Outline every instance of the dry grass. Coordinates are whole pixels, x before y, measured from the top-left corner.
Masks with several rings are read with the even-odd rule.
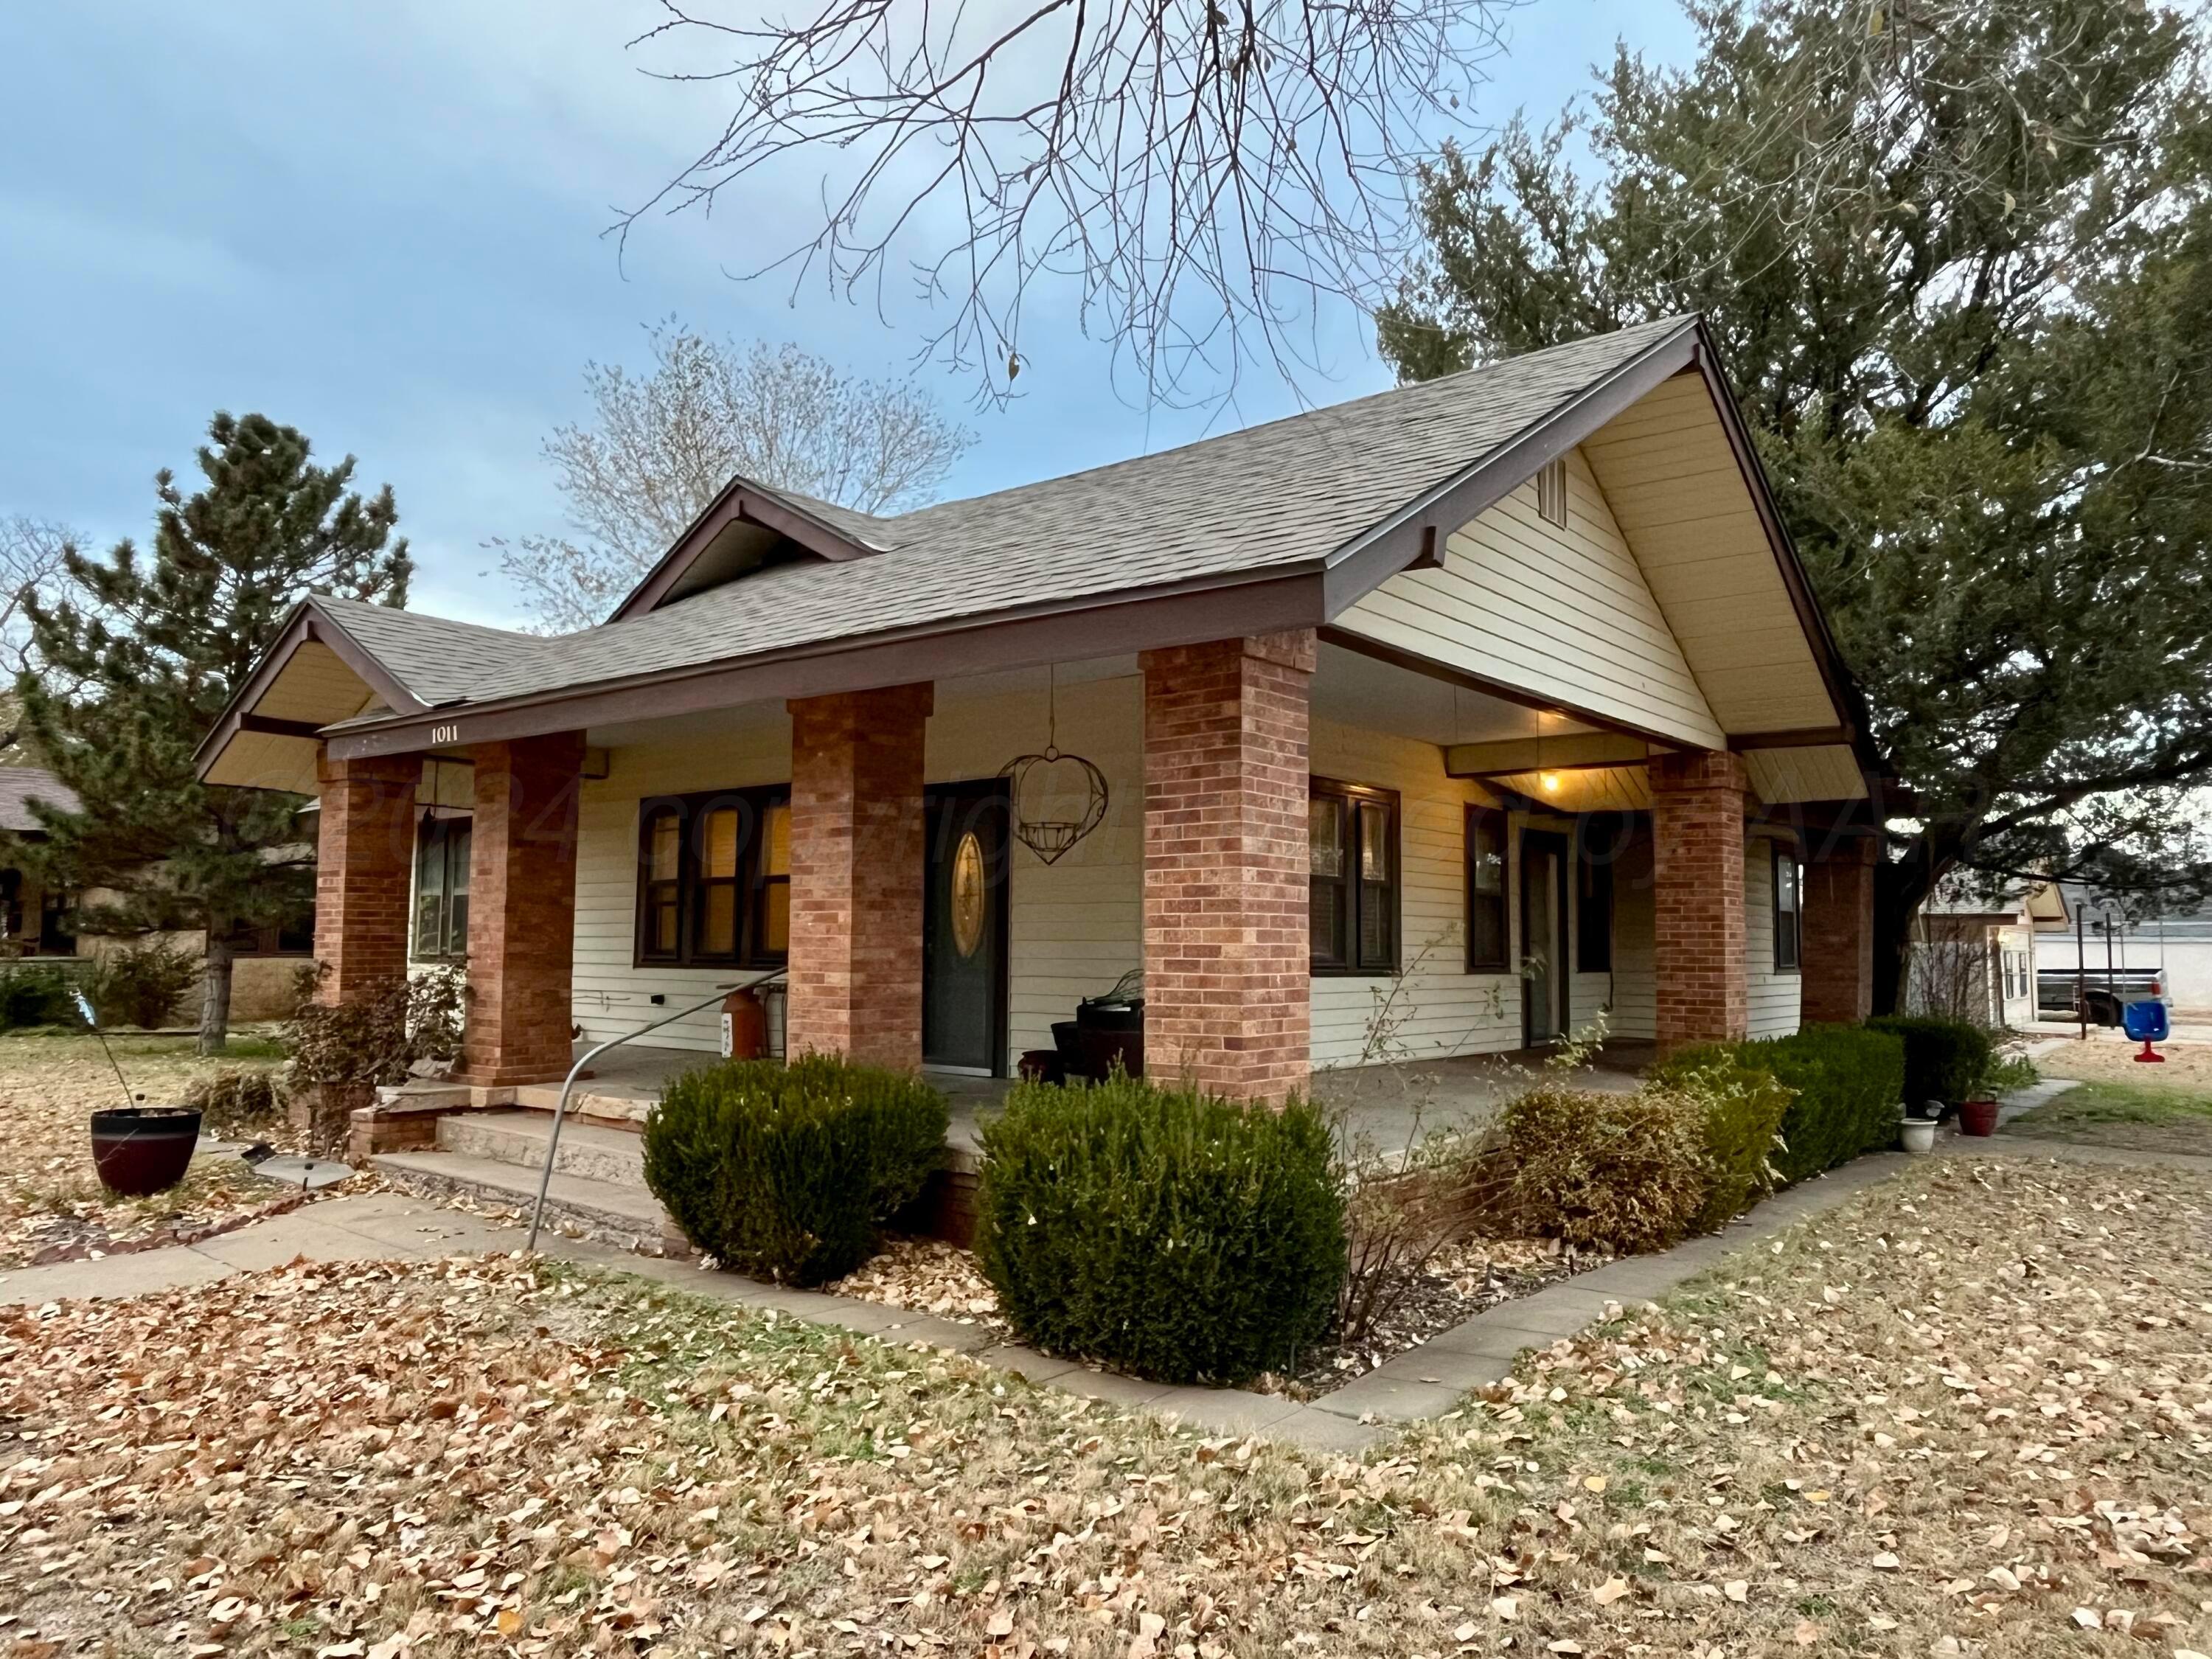
[[[2212,1043],[2170,1042],[2156,1045],[2167,1060],[2161,1065],[2145,1065],[2133,1060],[2141,1046],[2113,1034],[2100,1033],[2085,1041],[2064,1038],[2059,1045],[2032,1054],[2038,1070],[2047,1077],[2195,1089],[2212,1094]]]
[[[2174,1171],[1961,1159],[1938,1161],[1745,1255],[1668,1307],[1526,1361],[1510,1387],[1358,1462],[1182,1437],[941,1354],[889,1347],[702,1303],[639,1280],[543,1274],[507,1258],[405,1269],[351,1265],[295,1269],[116,1305],[67,1304],[0,1323],[0,1601],[22,1659],[77,1651],[356,1655],[705,1651],[1103,1656],[1553,1654],[2160,1655],[2211,1648],[2212,1275],[2203,1182]]]
[[[94,1109],[122,1103],[124,1091],[98,1042],[88,1036],[37,1031],[0,1033],[0,1269],[21,1264],[56,1243],[127,1242],[167,1226],[210,1222],[259,1208],[277,1194],[231,1160],[198,1163],[179,1188],[147,1200],[118,1200],[100,1186],[90,1155],[88,1115]],[[233,1042],[240,1052],[217,1060],[195,1055],[191,1038],[115,1037],[111,1043],[131,1088],[153,1104],[173,1103],[192,1079],[225,1066],[271,1066],[276,1060],[270,1045],[249,1040]]]

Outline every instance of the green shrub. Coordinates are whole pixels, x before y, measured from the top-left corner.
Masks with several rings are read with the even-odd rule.
[[[185,1091],[182,1104],[201,1109],[204,1128],[221,1133],[259,1130],[272,1125],[285,1115],[286,1097],[277,1074],[270,1069],[228,1067],[196,1079]]]
[[[1771,1193],[1783,1178],[1779,1163],[1786,1146],[1782,1127],[1796,1092],[1765,1067],[1745,1063],[1733,1046],[1705,1043],[1680,1051],[1656,1071],[1654,1080],[1699,1101],[1703,1108],[1704,1139],[1710,1183],[1705,1202],[1693,1223],[1697,1231],[1715,1231]]]
[[[49,1025],[67,1025],[82,1030],[82,1021],[70,996],[71,981],[60,969],[49,964],[15,964],[0,969],[0,1030]]]
[[[686,1073],[668,1085],[646,1124],[643,1149],[646,1182],[695,1246],[740,1272],[800,1285],[813,1285],[850,1271],[874,1251],[884,1223],[916,1197],[943,1157],[948,1120],[944,1097],[916,1078],[811,1054],[787,1066],[771,1060],[726,1061]]]
[[[1938,1017],[1882,1016],[1868,1021],[1868,1029],[1902,1038],[1905,1045],[1904,1100],[1916,1106],[1932,1098],[1952,1107],[1973,1096],[1990,1062],[1994,1043],[1989,1032],[1966,1021]]]
[[[133,1026],[151,1030],[168,1025],[188,991],[200,980],[203,969],[199,956],[156,938],[116,945],[96,957],[84,971],[82,985],[103,1027]]]
[[[1628,1095],[1577,1089],[1547,1081],[1506,1104],[1497,1125],[1504,1162],[1513,1171],[1508,1203],[1521,1226],[1574,1244],[1631,1253],[1662,1249],[1683,1237],[1705,1206],[1711,1186],[1705,1149],[1705,1103],[1686,1091],[1657,1082]]]
[[[1797,1092],[1780,1130],[1784,1146],[1775,1160],[1786,1182],[1794,1183],[1864,1154],[1895,1145],[1904,1097],[1905,1049],[1899,1038],[1854,1025],[1813,1024],[1790,1035],[1739,1045],[1740,1062],[1765,1070]]]
[[[1277,1112],[1118,1076],[1101,1084],[1020,1084],[1009,1095],[1003,1115],[984,1123],[976,1249],[1005,1313],[1025,1339],[1051,1352],[1085,1356],[1160,1381],[1238,1382],[1268,1369],[1287,1369],[1326,1333],[1346,1269],[1343,1200],[1332,1170],[1332,1135],[1319,1109],[1294,1098]]]

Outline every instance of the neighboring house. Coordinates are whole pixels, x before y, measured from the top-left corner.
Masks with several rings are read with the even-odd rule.
[[[0,957],[9,958],[30,956],[74,957],[78,943],[70,929],[69,895],[45,890],[33,876],[8,861],[6,847],[0,844]],[[30,805],[35,799],[64,811],[76,811],[79,799],[49,771],[32,767],[0,767],[0,830],[26,840],[42,840],[45,833]]]
[[[734,479],[604,626],[550,639],[334,599],[302,605],[199,753],[211,782],[320,793],[318,948],[337,997],[428,959],[465,957],[471,993],[464,1069],[483,1102],[564,1071],[573,1039],[615,1036],[762,969],[788,968],[787,1048],[1005,1076],[1086,997],[1143,970],[1146,1071],[1249,1097],[1279,1097],[1321,1067],[1392,1052],[1459,1055],[1539,1045],[1606,1011],[1613,1032],[1672,1045],[1863,1016],[1872,987],[1870,753],[1858,707],[1786,538],[1700,322],[1645,325],[1069,477],[878,519]],[[1097,823],[1050,863],[1012,833],[1049,818],[1064,841],[1097,807]],[[1013,803],[1001,769],[1048,745],[1091,763],[1038,766]],[[719,1026],[708,1012],[652,1041],[710,1051]]]
[[[2009,882],[1995,892],[1984,891],[1962,872],[1945,877],[1922,906],[1913,937],[1905,1001],[1908,1013],[1943,1015],[1995,1029],[2021,1029],[2037,1018],[2037,969],[2036,910],[2043,887]]]
[[[0,960],[29,957],[64,960],[93,958],[124,941],[76,933],[74,918],[78,896],[41,888],[34,878],[7,863],[4,848],[0,848]],[[295,1005],[297,975],[313,954],[313,915],[305,914],[285,926],[242,928],[234,939],[233,1019],[247,1021],[282,1018]],[[29,840],[44,835],[28,804],[34,797],[68,811],[79,809],[78,797],[50,772],[32,767],[0,768],[0,829]],[[204,948],[204,934],[197,929],[160,936],[197,955]],[[179,1020],[196,1019],[200,994],[196,987],[179,1006]],[[103,895],[96,890],[81,896],[96,901]]]

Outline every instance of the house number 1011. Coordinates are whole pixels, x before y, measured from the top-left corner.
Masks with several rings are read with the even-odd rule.
[[[459,743],[460,737],[460,728],[457,723],[432,726],[428,738],[433,744],[440,744]]]

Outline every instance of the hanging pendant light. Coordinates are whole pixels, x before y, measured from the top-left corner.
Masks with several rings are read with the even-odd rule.
[[[1109,789],[1102,770],[1088,759],[1060,751],[1056,744],[1056,669],[1053,667],[1048,684],[1048,744],[1042,752],[1018,756],[1000,769],[1000,775],[1008,781],[1013,834],[1048,866],[1055,862],[1103,822],[1109,800]],[[1060,810],[1062,801],[1072,810],[1079,793],[1084,803],[1080,811]]]

